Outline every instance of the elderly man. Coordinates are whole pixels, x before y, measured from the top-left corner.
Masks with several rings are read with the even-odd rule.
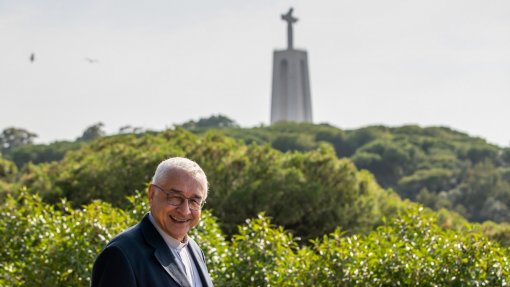
[[[213,286],[206,266],[204,254],[192,238],[187,236],[188,231],[199,223],[201,210],[207,196],[208,186],[206,175],[198,164],[186,158],[174,157],[161,162],[158,166],[148,190],[148,197],[150,204],[150,213],[146,214],[139,223],[114,237],[99,255],[94,264],[92,275],[92,286],[121,286],[125,287],[134,286],[156,287],[161,286]]]

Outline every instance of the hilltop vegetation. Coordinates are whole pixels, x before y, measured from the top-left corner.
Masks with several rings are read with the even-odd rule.
[[[446,209],[457,212],[472,222],[494,221],[498,223],[510,221],[510,147],[502,148],[488,143],[483,139],[471,137],[463,133],[442,127],[423,128],[416,126],[407,126],[391,128],[382,126],[374,126],[353,130],[342,130],[326,124],[315,125],[311,124],[282,123],[276,125],[251,128],[242,128],[229,118],[220,115],[184,123],[180,126],[202,137],[210,130],[220,130],[216,137],[224,135],[240,140],[246,146],[262,146],[267,145],[282,152],[298,152],[317,151],[324,142],[331,145],[337,158],[348,158],[359,169],[365,169],[374,175],[379,185],[386,189],[393,189],[400,197],[421,203],[435,210]],[[102,124],[98,123],[86,129],[75,142],[57,142],[47,145],[38,145],[30,144],[35,134],[19,129],[9,129],[2,138],[8,139],[12,143],[8,149],[3,149],[4,158],[14,161],[18,169],[29,172],[23,176],[23,182],[32,180],[33,174],[38,172],[33,163],[43,166],[48,162],[61,160],[68,150],[76,150],[93,139],[103,137]],[[157,136],[158,132],[143,132],[138,128],[124,127],[119,132],[118,137],[127,136],[142,137]],[[117,198],[100,197],[112,202],[122,201],[124,194],[145,188],[139,183],[128,183],[126,187],[133,190],[117,193]],[[77,204],[87,203],[89,199],[100,196],[89,190],[83,199],[71,200]],[[54,201],[63,195],[61,190],[65,180],[60,180],[58,188],[51,191]],[[36,183],[49,188],[51,180]],[[22,135],[16,140],[12,135],[17,133]],[[87,152],[97,152],[93,146]],[[134,148],[140,148],[143,144],[135,144]],[[126,146],[132,145],[132,140],[128,140]],[[120,140],[110,140],[120,144]],[[72,159],[62,161],[64,164]]]
[[[474,221],[491,220],[505,222],[510,201],[509,150],[446,128],[422,128],[414,126],[391,128],[379,126],[347,131],[326,125],[284,123],[267,127],[242,129],[229,119],[220,116],[186,124],[163,132],[135,131],[105,137],[97,123],[75,142],[60,142],[47,145],[35,145],[25,141],[22,145],[3,144],[4,151],[0,161],[0,239],[7,244],[0,255],[0,286],[25,286],[30,281],[35,286],[88,286],[92,261],[104,245],[115,233],[138,221],[147,208],[143,193],[156,165],[163,159],[172,156],[187,156],[198,162],[209,176],[210,191],[202,224],[194,233],[207,255],[214,280],[218,285],[251,286],[339,286],[437,285],[448,286],[504,286],[510,277],[509,250],[499,245],[510,245],[510,226],[489,221],[479,224],[470,224],[454,210]],[[435,213],[406,199],[417,201],[439,211]]]
[[[235,128],[222,128],[226,135],[242,140],[247,143],[268,144],[281,151],[308,151],[316,149],[323,142],[331,144],[339,158],[350,158],[357,168],[369,170],[383,188],[392,188],[403,198],[421,203],[436,210],[443,208],[458,212],[471,221],[478,222],[489,220],[497,222],[510,222],[510,147],[502,148],[488,143],[480,138],[475,138],[448,128],[440,127],[423,128],[416,126],[405,126],[393,128],[374,126],[346,131],[327,125],[298,124],[294,123],[282,123],[271,126],[247,129]],[[200,134],[209,129],[202,127],[193,127],[190,131]]]
[[[212,209],[228,234],[232,234],[238,225],[262,212],[273,218],[274,222],[302,237],[313,238],[332,231],[339,226],[353,232],[367,231],[380,224],[382,217],[395,211],[401,203],[396,195],[379,187],[368,172],[358,171],[349,159],[337,159],[330,145],[322,145],[313,151],[283,153],[265,145],[248,145],[214,131],[202,136],[194,135],[182,129],[178,129],[157,133],[121,135],[100,138],[74,151],[70,151],[61,161],[36,165],[27,163],[17,175],[10,175],[11,193],[24,186],[39,193],[46,202],[56,203],[64,197],[75,207],[90,203],[93,199],[100,199],[122,208],[128,203],[125,196],[132,195],[137,190],[145,190],[155,167],[161,160],[170,156],[187,156],[198,162],[209,176],[210,186],[207,208]]]

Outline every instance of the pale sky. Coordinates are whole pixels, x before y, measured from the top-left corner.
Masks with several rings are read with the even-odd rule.
[[[39,135],[37,142],[77,139],[86,127],[102,121],[108,133],[116,133],[120,127],[127,125],[160,131],[179,123],[219,114],[227,115],[245,128],[269,123],[273,50],[286,48],[286,24],[279,17],[292,6],[299,21],[294,25],[294,47],[308,51],[314,123],[327,123],[342,129],[352,129],[377,124],[392,126],[415,124],[422,126],[446,126],[502,146],[510,146],[510,0],[388,0],[242,1],[236,0],[204,1],[58,0],[0,0],[0,130],[12,126],[24,128]],[[30,53],[35,53],[35,62],[29,62]],[[90,64],[86,58],[98,60]]]

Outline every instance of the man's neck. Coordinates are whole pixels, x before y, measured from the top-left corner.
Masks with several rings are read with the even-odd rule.
[[[161,228],[154,218],[152,214],[152,213],[149,212],[149,218],[151,222],[163,238],[164,240],[170,248],[179,249],[181,249],[188,245],[188,237],[186,234],[182,241],[180,241],[167,233]]]

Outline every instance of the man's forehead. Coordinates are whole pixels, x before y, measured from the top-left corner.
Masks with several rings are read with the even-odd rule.
[[[197,178],[191,174],[182,170],[181,172],[168,172],[165,176],[161,178],[161,182],[159,184],[163,187],[167,189],[175,189],[181,192],[196,190],[203,194],[204,187],[202,182]]]
[[[194,170],[190,171],[183,169],[177,168],[173,168],[167,170],[158,177],[154,183],[159,185],[168,191],[171,188],[176,188],[180,190],[198,190],[201,197],[205,198],[207,195],[207,181],[203,172],[198,172]]]

